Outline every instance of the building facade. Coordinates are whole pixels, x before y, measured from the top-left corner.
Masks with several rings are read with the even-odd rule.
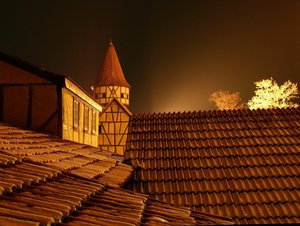
[[[49,133],[63,138],[64,139],[94,146],[98,146],[98,125],[99,113],[103,108],[97,103],[74,82],[69,78],[65,76],[55,74],[6,54],[0,52],[0,121],[6,122],[10,124],[28,129]]]

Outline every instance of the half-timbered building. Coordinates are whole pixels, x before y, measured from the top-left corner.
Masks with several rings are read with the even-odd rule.
[[[94,146],[98,146],[98,126],[99,112],[102,108],[98,103],[73,81],[69,77],[52,73],[29,63],[0,52],[0,121],[6,122],[21,127],[38,131],[41,131],[56,135],[65,139]]]
[[[97,79],[93,87],[93,92],[95,100],[104,107],[104,108],[99,117],[99,144],[104,149],[120,155],[124,154],[126,143],[128,128],[128,124],[131,113],[128,109],[129,105],[130,85],[126,80],[115,49],[113,43],[110,41],[108,49],[105,56]]]

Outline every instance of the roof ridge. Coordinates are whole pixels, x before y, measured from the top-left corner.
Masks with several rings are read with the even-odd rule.
[[[134,118],[135,117],[143,117],[148,116],[159,117],[170,116],[179,115],[177,116],[183,115],[183,117],[190,116],[199,115],[209,117],[227,116],[234,115],[241,115],[239,114],[248,115],[258,115],[283,114],[287,114],[285,113],[291,114],[295,113],[300,112],[300,107],[289,107],[287,108],[281,108],[259,109],[253,109],[251,110],[247,108],[239,109],[219,110],[220,109],[212,110],[203,110],[185,111],[163,112],[141,112],[133,113]]]
[[[45,78],[53,82],[58,82],[58,80],[61,80],[67,78],[69,79],[69,77],[65,75],[58,74],[47,70],[45,68],[41,67],[38,66],[15,56],[7,54],[3,52],[0,52],[0,59],[6,62],[14,65],[23,69],[24,70],[29,71],[43,78]]]

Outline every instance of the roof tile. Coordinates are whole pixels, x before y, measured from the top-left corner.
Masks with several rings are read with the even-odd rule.
[[[109,153],[104,152],[99,149],[66,141],[47,135],[32,132],[0,124],[0,173],[0,225],[47,225],[60,223],[62,225],[91,225],[108,224],[119,225],[156,224],[162,222],[167,225],[182,224],[187,223],[191,225],[212,223],[225,224],[231,223],[230,219],[213,216],[200,219],[201,213],[189,209],[155,201],[148,196],[120,189],[128,180],[132,173],[132,167],[121,162],[122,158],[113,156]],[[162,176],[176,174],[176,161],[180,163],[181,176],[188,175],[185,171],[187,166],[182,159],[175,159],[172,163],[172,169],[162,167],[163,175],[153,170],[143,171],[144,161],[137,161],[135,166],[139,166],[146,182],[142,187],[134,181],[134,187],[144,192],[149,192],[158,198],[157,192],[169,189],[177,186],[178,193],[176,195],[162,194],[163,199],[170,201],[176,199],[176,204],[187,204],[192,198],[187,195],[182,198],[179,192],[181,188],[192,190],[191,181],[174,182],[170,180],[165,182],[161,177],[161,184],[147,180],[153,177],[156,181]],[[160,163],[156,158],[156,153],[152,152],[148,160],[157,167]],[[144,158],[145,155],[138,155]],[[139,176],[138,172],[135,177]]]
[[[299,204],[299,155],[300,108],[295,109],[247,110],[171,113],[149,114],[136,114],[131,117],[125,158],[131,162],[138,161],[143,163],[143,167],[136,169],[135,190],[148,193],[153,197],[174,203],[186,205],[208,213],[233,216],[235,223],[270,223],[299,222],[300,215],[295,214]],[[146,150],[143,143],[146,139],[148,143]],[[145,154],[151,149],[151,154]]]

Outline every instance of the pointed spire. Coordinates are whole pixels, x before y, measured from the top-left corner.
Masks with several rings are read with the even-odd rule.
[[[98,76],[97,80],[94,86],[121,86],[130,88],[129,84],[126,80],[121,67],[116,51],[112,42],[111,37],[108,49],[104,58],[104,60],[99,73]]]

